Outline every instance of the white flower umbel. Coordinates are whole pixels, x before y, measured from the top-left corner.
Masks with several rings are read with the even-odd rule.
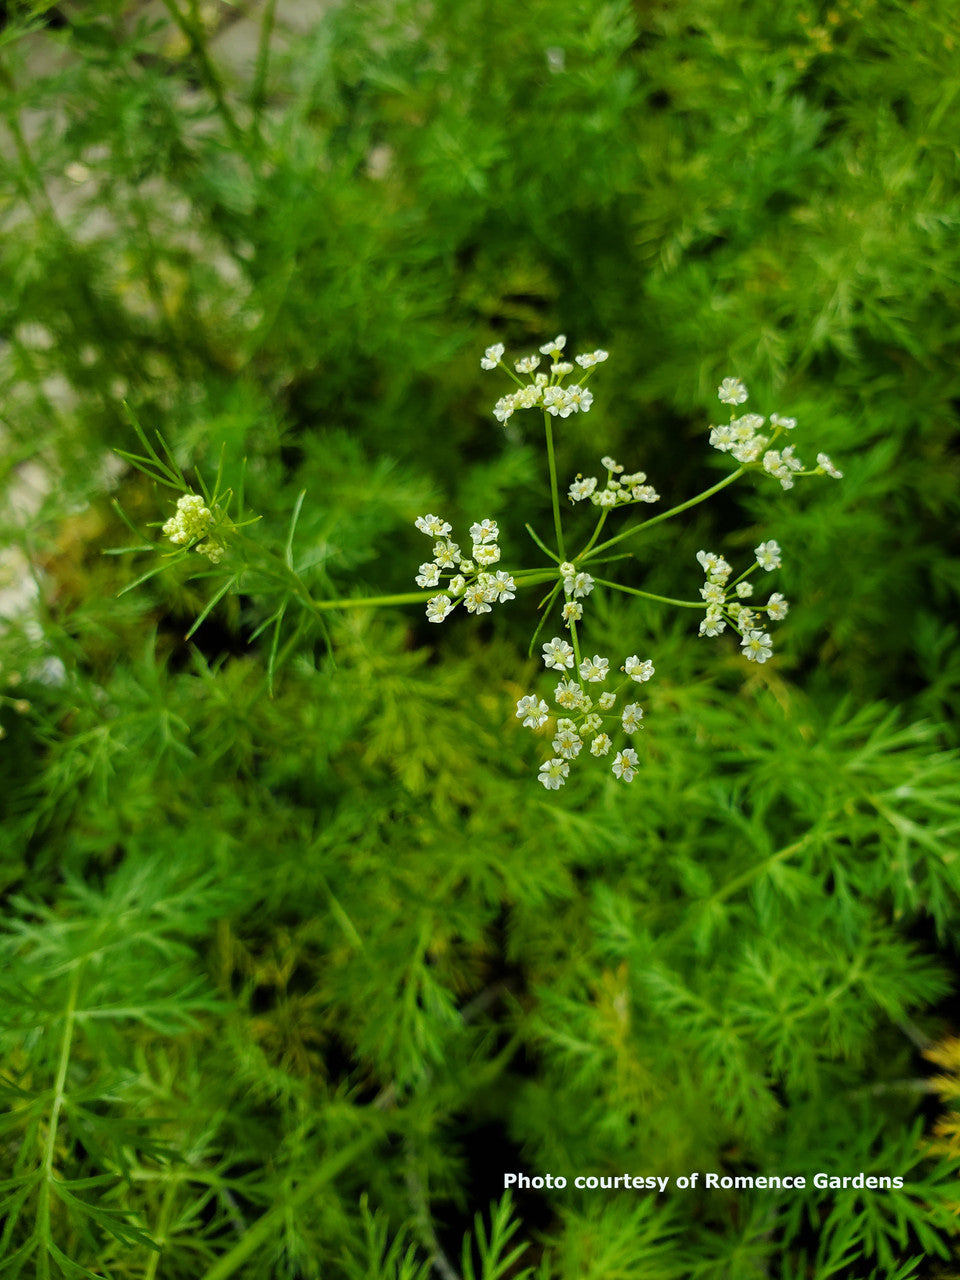
[[[793,444],[778,449],[770,447],[785,433],[795,430],[797,418],[773,413],[769,415],[769,434],[760,434],[766,420],[760,415],[748,413],[738,417],[731,417],[730,424],[710,426],[710,445],[722,452],[729,453],[743,468],[757,470],[776,479],[784,490],[792,489],[797,476],[828,475],[839,480],[842,475],[826,454],[818,454],[816,467],[807,469],[797,456]],[[717,392],[722,403],[738,406],[747,399],[746,388],[738,378],[724,378]]]
[[[696,557],[708,576],[706,583],[699,592],[706,605],[706,615],[699,625],[699,636],[715,637],[722,634],[728,623],[740,634],[742,652],[748,660],[764,663],[772,654],[769,636],[762,629],[764,611],[771,622],[786,617],[788,606],[783,596],[778,593],[771,595],[767,605],[751,607],[742,602],[753,598],[754,586],[745,578],[757,569],[772,571],[781,565],[781,551],[778,542],[768,540],[755,548],[756,562],[734,583],[727,585],[732,570],[727,562],[713,552],[699,551]]]
[[[491,606],[515,599],[516,581],[512,575],[499,569],[494,575],[487,570],[501,559],[501,550],[498,543],[499,531],[497,521],[487,518],[470,525],[471,559],[464,558],[459,545],[446,536],[453,531],[451,525],[436,515],[428,514],[416,519],[415,526],[426,535],[438,538],[433,547],[434,559],[420,565],[415,581],[420,588],[444,587],[445,595],[432,597],[427,606],[427,618],[433,622],[442,622],[454,606],[447,597],[462,597],[467,613],[480,614],[491,612]],[[450,579],[445,585],[441,579],[445,577]],[[444,608],[443,600],[447,600],[448,607]]]
[[[504,354],[505,349],[503,344],[497,343],[487,348],[483,356],[480,361],[481,368],[485,370],[491,370],[497,367],[500,363]]]

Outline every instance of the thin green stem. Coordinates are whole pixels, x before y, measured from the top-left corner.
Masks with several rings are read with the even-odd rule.
[[[266,99],[266,86],[277,0],[267,0],[261,20],[253,87],[251,93],[251,105],[253,110],[255,126],[262,142],[260,127],[260,117],[264,108]]]
[[[554,601],[562,586],[561,582],[557,581],[544,599],[539,603],[538,608],[543,611],[540,619],[531,639],[528,649],[528,656],[532,656],[537,640],[545,625]]]
[[[571,636],[571,641],[574,651],[576,667],[576,677],[582,688],[582,680],[579,669],[582,660],[580,651],[576,620],[571,618],[569,624],[569,628]]]
[[[626,586],[610,581],[596,578],[594,583],[616,590],[661,603],[682,607],[704,609],[707,605],[702,601],[686,601],[662,596],[639,589]]]
[[[581,555],[580,559],[587,560],[595,558],[597,554],[619,543],[644,529],[650,528],[672,517],[701,503],[731,484],[746,472],[746,468],[741,466],[722,480],[694,497],[648,520],[627,529],[595,547],[588,555]]]
[[[549,557],[558,563],[560,562],[560,558],[547,547],[528,522],[525,527],[535,544]]]
[[[73,969],[69,983],[57,1071],[54,1084],[50,1118],[43,1151],[36,1220],[36,1229],[41,1247],[38,1257],[41,1280],[49,1276],[49,1255],[45,1245],[50,1238],[50,1212],[54,1164],[59,1122],[65,1099],[67,1074],[69,1065],[76,1019],[76,1010],[81,977],[82,964],[78,963]]]
[[[606,521],[609,512],[609,508],[603,508],[596,526],[592,535],[589,541],[575,559],[578,561],[584,557],[594,546]]]
[[[155,1280],[163,1249],[166,1242],[170,1219],[178,1189],[178,1183],[172,1180],[166,1184],[157,1224],[154,1233],[154,1239],[158,1247],[158,1250],[151,1250],[144,1273],[144,1280]]]
[[[549,414],[545,410],[543,414],[551,490],[554,521],[559,559],[563,562],[566,558],[560,513],[558,485],[551,423]]]
[[[206,50],[204,34],[195,18],[184,13],[175,0],[162,0],[165,7],[188,41],[199,66],[202,77],[213,99],[217,110],[232,140],[246,160],[250,168],[255,171],[257,166],[251,154],[247,136],[238,123],[226,99],[223,83]]]
[[[383,1140],[384,1132],[371,1131],[324,1162],[294,1192],[261,1216],[236,1244],[205,1273],[201,1280],[225,1280],[236,1273],[257,1250],[276,1237],[284,1222],[292,1212],[312,1200],[324,1185],[332,1181],[370,1147]]]

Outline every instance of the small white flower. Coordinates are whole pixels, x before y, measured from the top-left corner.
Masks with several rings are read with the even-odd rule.
[[[465,589],[466,581],[462,574],[459,574],[452,579],[448,585],[449,591],[454,595],[458,596],[462,594]]]
[[[748,397],[747,389],[742,381],[735,377],[724,377],[718,389],[718,397],[722,403],[737,405],[744,403]]]
[[[627,748],[617,754],[612,767],[614,774],[626,782],[632,781],[635,774],[638,761],[637,753],[632,748]]]
[[[559,637],[555,637],[543,645],[543,660],[546,667],[561,670],[574,667],[574,650],[566,641]]]
[[[515,599],[516,584],[514,578],[509,574],[501,570],[488,579],[489,589],[495,593],[497,602],[501,603]]]
[[[224,556],[225,552],[225,548],[217,543],[210,541],[206,541],[196,546],[195,549],[198,553],[207,557],[211,563],[215,565],[220,563]]]
[[[435,623],[441,623],[449,614],[453,608],[453,604],[446,595],[440,594],[428,600],[426,611],[426,615],[429,621]]]
[[[568,417],[573,411],[573,407],[566,390],[558,386],[551,386],[544,389],[542,397],[542,403],[545,410],[553,416]]]
[[[722,605],[725,601],[725,588],[719,583],[708,581],[705,586],[700,589],[701,596],[706,603],[712,605]]]
[[[494,406],[493,413],[496,419],[502,423],[507,421],[513,413],[517,407],[517,402],[514,395],[505,395],[498,400]]]
[[[499,532],[497,522],[490,519],[485,519],[472,525],[469,530],[471,538],[474,543],[488,543],[498,540]]]
[[[601,458],[601,465],[614,474],[619,474],[623,473],[624,469],[623,465],[618,463],[610,456],[605,456]]]
[[[771,639],[769,635],[758,630],[750,630],[741,638],[741,645],[745,657],[749,660],[763,664],[772,654]]]
[[[755,436],[744,441],[733,444],[729,451],[735,460],[743,464],[750,464],[756,462],[768,442],[766,436]]]
[[[572,710],[576,709],[580,706],[583,696],[582,691],[577,681],[573,680],[562,680],[555,688],[555,701],[561,708]]]
[[[555,790],[564,784],[566,778],[569,774],[569,764],[561,758],[555,758],[545,762],[540,766],[539,779],[545,788]]]
[[[538,383],[525,385],[517,390],[512,397],[515,408],[533,408],[542,402],[542,386]]]
[[[579,572],[564,577],[564,590],[566,595],[579,599],[588,596],[594,588],[594,578],[586,572]]]
[[[571,362],[562,361],[551,364],[551,373],[557,377],[561,377],[565,376],[573,371],[574,366]]]
[[[727,561],[715,553],[701,550],[697,554],[697,559],[708,578],[712,582],[717,582],[724,585],[732,572],[732,568]]]
[[[633,500],[648,503],[656,502],[660,500],[660,496],[653,486],[645,484],[636,484],[631,487],[630,493]]]
[[[749,582],[745,581],[737,584],[736,588],[736,592],[739,598],[744,599],[749,598],[753,595],[754,589],[753,585]]]
[[[832,462],[827,454],[820,452],[817,456],[818,469],[835,479],[841,479],[843,474]]]
[[[566,388],[568,398],[574,409],[584,413],[588,412],[593,402],[593,396],[591,391],[576,384],[573,384]]]
[[[744,441],[750,440],[763,427],[765,419],[760,415],[753,413],[747,413],[736,419],[732,420],[730,425],[737,439]]]
[[[616,701],[616,695],[611,691],[606,691],[599,696],[598,703],[599,708],[603,711],[608,711],[612,709]]]
[[[719,607],[709,607],[705,618],[699,625],[699,635],[713,637],[722,633],[727,626]]]
[[[537,354],[521,358],[515,362],[515,368],[518,373],[525,374],[534,372],[540,364],[540,358]]]
[[[639,704],[628,704],[623,710],[621,717],[622,726],[625,732],[632,735],[642,727],[640,723],[643,717],[643,711]]]
[[[729,452],[737,442],[736,434],[731,424],[730,425],[711,426],[709,441],[710,445],[722,452]]]
[[[781,566],[781,549],[776,541],[770,540],[762,543],[755,548],[755,554],[758,564],[766,571],[773,571]]]
[[[552,747],[557,755],[569,760],[577,757],[583,745],[579,736],[570,729],[563,729],[557,733],[553,740]]]
[[[440,567],[434,562],[426,562],[420,565],[418,574],[416,578],[417,585],[421,587],[433,587],[439,584],[440,576]]]
[[[560,574],[565,577],[572,575],[576,573],[576,566],[571,562],[564,562],[560,564],[559,569]]]
[[[480,361],[481,368],[485,370],[491,370],[497,367],[503,356],[505,348],[503,344],[498,343],[488,347],[485,351],[484,356]]]
[[[459,564],[461,560],[459,545],[447,539],[434,544],[434,558],[439,568],[452,568]]]
[[[593,659],[585,659],[580,663],[579,670],[581,678],[589,682],[603,682],[609,673],[609,660],[599,655],[594,655]]]
[[[492,611],[488,591],[481,583],[477,582],[466,589],[463,598],[467,611],[472,614],[484,614]]]
[[[496,543],[475,543],[472,548],[472,555],[477,564],[484,566],[488,566],[497,563],[501,557],[501,548]]]
[[[576,480],[570,484],[568,491],[568,497],[573,502],[582,501],[589,497],[595,490],[597,485],[597,481],[595,477],[581,478],[579,475]]]
[[[428,514],[418,518],[415,522],[417,529],[429,536],[436,537],[446,537],[452,530],[452,526],[435,515]]]
[[[576,363],[585,369],[592,367],[608,359],[608,352],[599,349],[591,353],[585,353],[575,357]]]
[[[638,656],[634,655],[627,658],[622,669],[631,679],[637,682],[647,682],[655,673],[655,668],[651,660],[640,660]]]
[[[563,605],[562,616],[564,622],[568,627],[571,622],[579,621],[583,615],[583,607],[579,602],[573,601],[569,601]]]
[[[590,749],[591,754],[597,757],[603,756],[608,753],[612,745],[612,739],[605,733],[601,733],[596,736],[591,744]]]
[[[788,603],[781,593],[773,593],[770,597],[767,605],[767,609],[770,619],[776,621],[782,620],[787,614],[789,607]]]
[[[527,695],[518,700],[517,705],[516,717],[522,719],[523,726],[538,729],[545,723],[549,716],[548,704],[534,695]]]
[[[580,732],[583,737],[598,732],[602,727],[602,717],[598,714],[592,713],[585,716],[580,727]]]
[[[613,508],[617,503],[617,491],[611,488],[606,488],[602,490],[594,493],[591,497],[591,502],[595,505],[605,508]]]
[[[566,336],[561,334],[551,341],[539,347],[540,354],[551,356],[555,360],[559,360],[566,344]]]
[[[742,635],[756,628],[760,625],[760,621],[756,613],[752,610],[744,606],[735,604],[729,605],[729,612],[736,617],[736,624]]]
[[[794,453],[794,446],[790,445],[781,451],[771,450],[764,454],[763,463],[765,470],[779,480],[785,490],[794,487],[793,473],[803,469],[803,465]]]
[[[793,417],[783,417],[777,414],[770,414],[770,421],[771,426],[782,428],[786,430],[791,430],[795,428],[797,424],[797,419]]]

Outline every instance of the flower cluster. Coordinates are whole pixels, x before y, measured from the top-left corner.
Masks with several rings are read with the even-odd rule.
[[[575,356],[575,363],[563,359],[566,335],[558,335],[555,339],[541,346],[538,353],[526,356],[514,362],[515,373],[510,373],[518,385],[518,391],[499,398],[493,412],[498,421],[505,422],[519,409],[539,408],[555,417],[566,418],[577,412],[588,412],[593,401],[592,393],[584,385],[585,380],[564,386],[564,380],[578,366],[585,371],[608,359],[608,353],[600,350]],[[503,362],[505,347],[498,343],[487,348],[480,362],[482,369],[490,370],[501,367],[511,372]],[[550,361],[549,372],[539,369],[544,356]],[[518,375],[526,375],[529,380],[525,383]]]
[[[533,694],[518,699],[516,715],[525,727],[540,731],[552,718],[552,756],[540,766],[539,781],[549,790],[556,790],[565,783],[571,763],[588,744],[592,757],[607,757],[614,746],[614,736],[632,737],[642,729],[643,710],[638,703],[632,702],[616,710],[617,699],[633,682],[644,683],[654,675],[653,662],[631,655],[620,669],[627,677],[616,690],[590,688],[605,683],[610,675],[609,659],[597,654],[577,662],[574,648],[559,636],[542,645],[545,668],[560,672],[561,678],[554,691],[554,700],[561,714],[552,713],[547,702]],[[611,769],[615,776],[626,782],[633,781],[639,762],[637,753],[631,746],[624,745],[615,753]]]
[[[177,546],[189,547],[193,543],[196,551],[210,559],[211,563],[216,564],[223,558],[224,548],[218,541],[208,538],[216,522],[213,512],[206,506],[203,497],[189,492],[178,499],[176,514],[168,519],[162,526],[162,532]]]
[[[500,561],[499,532],[496,521],[485,519],[472,525],[469,531],[472,542],[470,556],[465,556],[458,544],[449,539],[453,527],[436,515],[428,514],[417,518],[416,527],[427,536],[435,539],[432,560],[421,564],[415,580],[420,588],[440,587],[442,577],[449,579],[440,593],[430,598],[427,604],[426,615],[431,622],[441,623],[461,601],[469,613],[481,614],[490,612],[493,604],[515,599],[516,583],[511,575],[501,570],[490,572],[491,567]]]
[[[562,611],[563,622],[568,628],[583,617],[583,605],[579,602],[594,590],[595,580],[589,573],[578,569],[576,565],[570,562],[562,562],[559,567],[564,595],[564,605]]]
[[[710,444],[722,452],[727,452],[743,466],[760,469],[778,480],[785,491],[793,487],[795,475],[826,474],[837,480],[843,475],[824,452],[817,455],[817,467],[806,469],[795,453],[795,446],[790,444],[778,449],[767,448],[781,436],[796,427],[797,419],[776,414],[770,415],[769,422],[759,414],[748,413],[738,417],[732,416],[728,424],[710,427]],[[718,396],[722,403],[739,406],[748,399],[747,389],[740,379],[729,377],[723,379],[718,390]],[[760,433],[767,426],[769,434]]]
[[[639,503],[652,503],[658,501],[660,497],[654,487],[646,483],[646,473],[641,471],[624,475],[624,467],[611,457],[606,456],[601,459],[601,464],[607,471],[607,479],[604,488],[598,488],[597,477],[584,477],[579,474],[569,487],[567,496],[572,503],[588,501],[602,509]]]
[[[781,565],[780,545],[770,539],[755,548],[756,562],[731,584],[732,568],[726,560],[715,553],[702,550],[697,553],[697,558],[706,576],[706,582],[699,592],[706,605],[706,616],[700,624],[699,634],[712,637],[721,634],[729,623],[740,635],[743,654],[749,660],[763,664],[772,654],[771,637],[763,628],[763,622],[781,620],[787,615],[789,604],[780,593],[773,593],[765,605],[753,603],[754,586],[746,579],[757,569],[772,571]]]

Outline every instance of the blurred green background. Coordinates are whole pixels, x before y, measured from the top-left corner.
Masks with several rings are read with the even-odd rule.
[[[4,887],[0,1274],[164,1277],[631,1280],[955,1276],[958,910],[957,613],[960,39],[948,0],[529,2],[483,0],[231,5],[8,3],[0,39],[0,433],[2,564],[0,591],[0,884]],[[522,526],[551,527],[541,439],[522,414],[500,427],[490,409],[507,387],[477,364],[489,342],[520,356],[562,330],[575,350],[608,349],[592,409],[557,428],[560,477],[594,473],[601,452],[646,472],[670,506],[720,479],[730,465],[706,441],[721,376],[743,377],[755,411],[797,415],[800,457],[826,450],[846,477],[782,490],[747,479],[638,546],[621,579],[658,594],[691,598],[703,581],[694,553],[707,546],[735,559],[772,536],[785,552],[776,584],[792,602],[773,661],[759,668],[663,607],[594,594],[586,633],[591,652],[653,657],[640,776],[630,787],[587,767],[551,796],[536,784],[537,749],[512,712],[534,683],[531,600],[432,628],[419,609],[345,612],[294,637],[274,697],[267,696],[265,602],[254,593],[225,598],[189,643],[183,637],[217,585],[174,569],[119,597],[152,560],[102,553],[131,541],[110,499],[140,528],[170,515],[170,500],[111,451],[136,446],[121,400],[169,441],[181,466],[243,482],[260,539],[280,547],[301,489],[298,556],[316,596],[409,592],[424,543],[412,520],[429,509],[455,524],[498,519],[506,564],[541,563]],[[903,1175],[902,1192],[525,1193],[499,1208],[504,1172],[677,1175],[691,1170]]]

